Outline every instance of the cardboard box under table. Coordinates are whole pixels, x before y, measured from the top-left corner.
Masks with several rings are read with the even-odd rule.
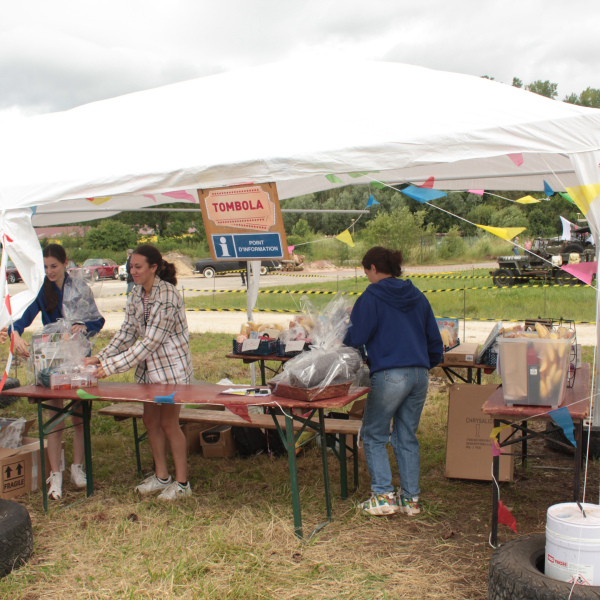
[[[231,426],[224,426],[211,427],[199,433],[199,437],[204,457],[209,458],[223,458],[235,456],[236,450],[235,442]]]
[[[497,389],[498,385],[453,384],[450,388],[449,399],[446,456],[446,477],[491,481],[492,443],[490,436],[493,426],[493,418],[482,413],[482,407],[485,402]],[[498,481],[513,481],[514,461],[513,455],[509,454],[501,461]],[[509,432],[503,432],[505,439]]]
[[[547,437],[563,430],[552,421],[552,416],[548,414],[554,409],[549,406],[537,406],[523,405],[507,406],[504,397],[504,389],[501,385],[488,399],[482,407],[482,412],[494,419],[494,427],[508,424],[510,434],[500,440],[500,447],[505,449],[521,443],[522,460],[525,465],[527,458],[527,443],[530,439]],[[590,365],[585,362],[577,372],[573,387],[564,389],[564,399],[562,407],[568,410],[574,425],[574,436],[577,444],[574,454],[573,502],[579,501],[582,454],[583,422],[588,416],[588,410],[590,391]],[[498,486],[492,483],[492,545],[497,546],[498,512]],[[495,455],[492,459],[494,477],[498,480],[500,465],[500,457]],[[533,429],[528,423],[539,421],[547,423],[545,429]],[[553,438],[553,443],[562,443]],[[517,436],[518,431],[521,435]]]
[[[222,394],[224,387],[214,384],[197,384],[181,385],[102,382],[97,387],[86,390],[53,390],[39,386],[26,386],[0,392],[7,396],[25,397],[38,404],[38,423],[41,439],[50,432],[53,426],[70,414],[79,414],[83,417],[84,443],[86,455],[87,495],[93,494],[93,474],[90,441],[91,402],[80,402],[83,393],[84,398],[93,401],[156,403],[163,401],[175,404],[210,404],[224,406],[278,406],[284,410],[284,429],[280,424],[277,416],[273,414],[273,420],[279,433],[285,441],[288,459],[295,531],[298,538],[303,536],[295,445],[298,436],[308,427],[321,435],[321,445],[323,476],[326,503],[327,521],[332,521],[332,508],[327,459],[326,433],[324,409],[338,409],[346,406],[367,393],[369,388],[356,388],[345,396],[310,402],[279,397],[274,399],[270,397],[232,396]],[[55,415],[46,423],[43,415],[44,401],[55,398],[67,399],[65,409],[55,409]],[[44,507],[47,511],[47,491],[43,477]],[[301,429],[295,432],[294,423],[301,423]],[[300,409],[297,416],[292,409]]]
[[[42,473],[40,463],[40,452],[39,439],[24,437],[21,446],[14,449],[0,447],[0,498],[5,499],[17,497],[27,493],[36,491],[42,487]],[[65,471],[64,446],[63,441],[60,466],[61,471]],[[47,440],[45,446],[45,458],[48,463]]]

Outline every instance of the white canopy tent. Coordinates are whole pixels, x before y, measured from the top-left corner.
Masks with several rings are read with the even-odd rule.
[[[0,166],[0,233],[8,234],[7,247],[30,289],[14,298],[15,312],[22,311],[41,286],[39,247],[32,249],[31,213],[34,226],[66,223],[107,216],[129,208],[159,205],[177,200],[197,202],[196,189],[275,181],[282,199],[340,186],[325,177],[334,174],[346,184],[365,184],[374,179],[388,183],[421,182],[433,175],[437,189],[543,190],[545,179],[556,192],[572,186],[587,185],[583,193],[589,205],[587,216],[598,244],[600,179],[600,111],[570,105],[486,79],[395,63],[324,62],[279,63],[211,76],[86,105],[64,112],[31,118],[1,131]],[[523,162],[518,166],[507,154],[522,154]],[[0,315],[0,326],[9,320],[5,309]]]

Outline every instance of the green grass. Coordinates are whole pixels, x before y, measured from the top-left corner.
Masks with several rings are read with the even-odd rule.
[[[584,286],[564,287],[526,287],[498,288],[494,286],[488,270],[479,269],[462,274],[454,273],[453,277],[477,276],[473,279],[453,278],[431,278],[414,277],[410,279],[418,288],[425,292],[436,316],[458,317],[476,320],[522,320],[539,316],[557,319],[563,318],[580,322],[595,322],[596,289]],[[259,295],[256,308],[261,310],[292,311],[300,310],[301,291],[312,292],[324,291],[347,293],[352,303],[369,284],[365,276],[357,276],[334,281],[292,285],[282,284],[276,288],[265,288]],[[235,293],[217,293],[185,298],[186,308],[215,309],[231,308],[246,309],[246,296],[245,292]],[[331,295],[308,294],[310,301],[317,307],[324,307],[331,299]],[[282,294],[273,294],[273,290],[280,290]],[[449,291],[435,291],[431,290],[453,290]]]

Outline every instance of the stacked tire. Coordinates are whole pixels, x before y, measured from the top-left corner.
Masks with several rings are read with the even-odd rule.
[[[24,506],[8,500],[0,500],[0,577],[4,577],[27,562],[33,551],[33,535],[31,521],[28,512]]]
[[[502,545],[495,550],[490,561],[488,584],[488,600],[568,600],[600,600],[600,587],[593,586],[577,585],[573,588],[571,583],[559,581],[544,575],[545,547],[545,534],[531,534],[510,541]]]

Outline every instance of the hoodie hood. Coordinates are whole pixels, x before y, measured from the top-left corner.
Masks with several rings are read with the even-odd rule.
[[[378,283],[370,284],[365,291],[365,294],[372,294],[380,300],[390,306],[398,310],[405,312],[412,310],[418,303],[422,293],[409,281],[389,277],[381,280]]]

